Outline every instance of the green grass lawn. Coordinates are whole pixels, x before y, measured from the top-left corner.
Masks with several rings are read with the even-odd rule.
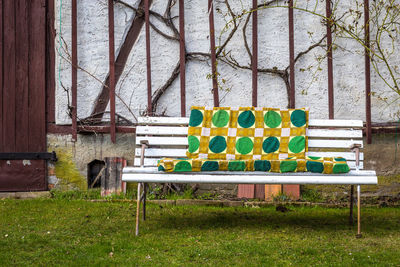
[[[96,265],[131,265],[135,266],[168,265],[190,266],[201,265],[245,265],[256,266],[281,265],[308,266],[313,265],[400,266],[400,208],[364,208],[362,216],[363,238],[355,239],[356,227],[347,226],[348,209],[312,207],[289,207],[289,212],[277,212],[274,207],[258,208],[227,208],[196,206],[176,206],[162,207],[155,205],[148,205],[148,219],[141,223],[141,236],[134,237],[135,204],[128,202],[92,202],[81,200],[47,199],[43,200],[0,200],[0,266],[19,265],[73,265],[77,266]]]

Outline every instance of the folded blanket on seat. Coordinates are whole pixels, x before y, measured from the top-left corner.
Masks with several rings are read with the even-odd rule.
[[[188,132],[188,148],[185,159],[177,159],[165,158],[160,160],[158,164],[158,170],[168,172],[228,171],[254,171],[277,172],[294,172],[341,173],[348,172],[349,168],[344,158],[328,158],[306,157],[308,149],[308,140],[306,134],[308,123],[308,109],[304,108],[298,109],[285,109],[250,107],[231,108],[227,107],[195,107],[191,108]]]
[[[188,131],[188,145],[187,158],[194,158],[217,159],[233,160],[244,159],[276,160],[290,157],[305,158],[305,154],[308,149],[306,131],[308,124],[308,109],[283,109],[255,107],[241,107],[237,108],[223,107],[192,107],[191,112]]]
[[[349,166],[344,158],[312,157],[307,157],[304,159],[292,158],[277,160],[224,160],[194,159],[183,159],[163,158],[158,163],[158,170],[166,172],[188,172],[211,171],[255,171],[284,173],[287,172],[309,172],[329,174],[346,173],[349,171]]]

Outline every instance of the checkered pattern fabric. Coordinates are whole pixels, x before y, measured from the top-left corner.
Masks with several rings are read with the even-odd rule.
[[[192,107],[189,124],[188,135],[188,141],[189,145],[187,153],[188,158],[214,159],[231,160],[276,160],[285,159],[289,157],[304,158],[308,149],[306,131],[308,124],[308,109],[279,109],[273,108],[251,107],[229,108],[231,107]]]
[[[326,158],[309,157],[305,158],[291,158],[279,160],[254,160],[250,159],[244,160],[213,160],[196,158],[198,159],[179,159],[165,158],[159,161],[158,166],[158,171],[171,172],[188,172],[211,171],[251,171],[274,172],[282,173],[289,172],[311,172],[328,174],[347,173],[349,170],[349,166],[344,158]]]

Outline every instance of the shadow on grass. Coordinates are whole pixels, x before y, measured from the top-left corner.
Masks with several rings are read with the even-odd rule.
[[[167,229],[189,229],[196,228],[209,230],[222,229],[232,229],[237,228],[250,230],[251,229],[303,228],[304,229],[311,229],[315,231],[340,231],[355,230],[357,226],[356,215],[356,211],[354,214],[354,225],[349,224],[349,209],[325,209],[321,208],[317,209],[295,209],[284,213],[269,209],[247,210],[243,209],[237,210],[214,209],[207,211],[207,209],[190,211],[190,209],[186,209],[176,212],[166,210],[157,213],[155,217],[157,227],[161,227]],[[392,214],[381,213],[368,209],[361,216],[363,230],[375,232],[381,230],[400,230],[400,218],[393,217]],[[152,209],[147,214],[147,221],[144,223],[152,223]]]

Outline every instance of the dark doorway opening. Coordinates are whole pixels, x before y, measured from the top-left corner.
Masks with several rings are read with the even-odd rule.
[[[104,161],[98,160],[97,159],[92,161],[88,164],[87,172],[87,176],[88,188],[100,188],[101,186],[101,176],[104,175],[105,163]]]

